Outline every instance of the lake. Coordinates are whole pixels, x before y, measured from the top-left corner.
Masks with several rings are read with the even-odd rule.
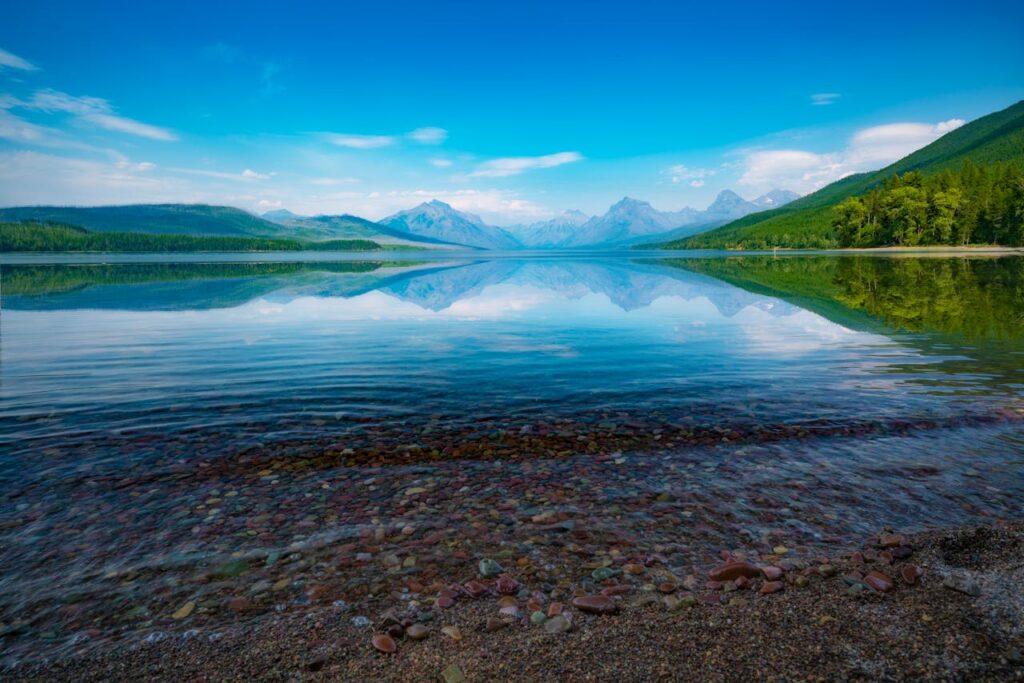
[[[683,581],[729,548],[837,549],[884,527],[913,530],[1022,517],[1024,508],[1024,256],[724,255],[604,254],[506,256],[431,253],[346,260],[110,258],[23,259],[0,266],[0,617],[6,662],[185,634],[207,637],[283,612],[328,609],[354,620],[473,574],[481,556],[516,566],[551,595],[594,586],[593,572],[623,557],[658,557],[665,581]]]

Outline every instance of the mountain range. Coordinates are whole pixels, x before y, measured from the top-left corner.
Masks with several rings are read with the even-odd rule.
[[[668,240],[714,228],[730,220],[769,208],[781,206],[799,197],[794,193],[778,189],[748,202],[731,190],[723,190],[708,208],[703,211],[687,207],[677,211],[659,211],[646,201],[626,197],[615,204],[603,215],[590,217],[577,210],[566,211],[553,219],[505,228],[488,224],[476,215],[458,210],[436,199],[385,218],[378,224],[425,238],[486,249],[555,249],[628,246],[646,241]]]
[[[159,204],[87,207],[36,206],[0,208],[0,221],[56,223],[78,226],[95,232],[138,232],[164,234],[288,238],[312,241],[347,239],[368,239],[383,244],[444,248],[467,247],[491,250],[599,248],[632,246],[637,244],[677,239],[717,227],[733,219],[773,207],[782,206],[799,196],[780,189],[749,201],[726,189],[704,211],[688,207],[675,211],[658,211],[647,202],[627,197],[614,204],[603,216],[589,216],[575,209],[548,220],[505,228],[486,223],[482,218],[435,199],[375,222],[349,214],[303,216],[281,208],[256,216],[238,208],[197,204]]]

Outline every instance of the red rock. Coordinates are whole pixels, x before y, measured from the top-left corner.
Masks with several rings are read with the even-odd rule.
[[[864,582],[876,591],[883,592],[890,592],[894,587],[893,579],[877,571],[873,571],[864,576]]]
[[[377,634],[372,639],[372,646],[382,653],[393,653],[397,650],[397,646],[393,638],[386,634]]]
[[[887,565],[891,565],[893,561],[893,555],[891,551],[886,550],[879,553],[878,557],[879,561]]]
[[[410,579],[405,582],[406,586],[411,593],[421,593],[424,588],[422,584],[415,580]]]
[[[448,609],[454,605],[454,600],[450,597],[446,596],[442,596],[437,599],[436,603],[439,608],[444,609]]]
[[[904,544],[904,539],[902,535],[898,534],[882,534],[879,538],[879,546],[886,548],[892,548],[900,546]]]
[[[748,578],[756,578],[761,576],[761,570],[754,565],[744,562],[729,562],[712,569],[709,575],[712,580],[719,581],[723,581],[734,580],[742,576]]]
[[[609,614],[617,611],[617,606],[608,596],[596,595],[594,596],[583,596],[574,598],[572,602],[573,606],[582,611],[594,614]]]
[[[863,554],[859,552],[855,552],[850,556],[850,560],[852,564],[857,565],[863,565],[865,562],[865,558]]]
[[[628,585],[619,584],[617,585],[609,586],[602,589],[601,594],[608,597],[627,594],[632,591],[632,587]]]
[[[905,559],[909,557],[913,552],[913,548],[907,545],[902,545],[895,548],[891,550],[892,556],[896,559]]]
[[[722,582],[710,580],[705,583],[705,587],[707,590],[718,591],[722,590],[723,586]]]
[[[563,603],[559,602],[552,602],[549,606],[547,612],[547,616],[550,618],[559,615],[563,613],[564,607]]]
[[[476,580],[469,580],[463,587],[466,593],[471,597],[475,599],[483,596],[487,592],[487,588],[483,584]]]
[[[781,568],[773,566],[768,566],[764,567],[761,567],[761,571],[766,579],[770,581],[777,581],[782,577],[783,573]]]
[[[766,581],[762,586],[759,592],[762,594],[772,594],[783,590],[785,585],[782,581]]]
[[[228,601],[228,608],[233,611],[238,612],[245,611],[251,607],[251,601],[244,597],[235,597]]]
[[[751,584],[750,580],[742,576],[734,581],[735,585],[737,589],[743,590],[749,588]]]
[[[713,605],[721,605],[721,601],[722,597],[716,594],[704,594],[699,597],[700,601],[706,604]]]
[[[496,583],[496,591],[502,595],[510,595],[516,593],[519,587],[519,585],[517,581],[511,577],[507,576],[501,576]]]
[[[923,570],[919,567],[915,565],[904,565],[901,570],[901,576],[905,583],[912,585],[916,584],[918,578],[923,574]]]
[[[676,585],[670,582],[665,582],[660,584],[659,584],[658,588],[661,593],[668,594],[673,593],[676,589]]]

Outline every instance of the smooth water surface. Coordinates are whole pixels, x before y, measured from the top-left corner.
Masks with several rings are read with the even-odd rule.
[[[484,259],[462,255],[418,261],[10,264],[0,269],[0,621],[7,625],[7,657],[174,630],[173,612],[189,599],[198,603],[194,626],[211,629],[278,610],[388,600],[412,577],[423,583],[462,578],[464,558],[510,555],[531,558],[550,585],[587,580],[579,564],[655,551],[681,577],[719,548],[782,542],[797,547],[840,543],[884,525],[915,528],[1021,516],[1024,497],[1024,259],[818,256],[674,258],[603,256]],[[538,530],[556,527],[574,538],[568,554],[565,539],[537,540]],[[224,606],[240,596],[252,603],[242,615]]]

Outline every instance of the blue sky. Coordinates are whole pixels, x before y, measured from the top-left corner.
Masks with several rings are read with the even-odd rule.
[[[435,196],[499,224],[529,222],[573,207],[595,214],[625,195],[650,200],[659,209],[702,208],[724,187],[750,198],[775,187],[806,193],[845,174],[884,165],[960,124],[1024,98],[1024,2],[782,3],[444,3],[293,3],[287,7],[242,3],[72,3],[41,1],[6,6],[0,29],[0,205],[198,201],[229,204],[255,211],[284,207],[303,213],[358,213],[375,219]]]

